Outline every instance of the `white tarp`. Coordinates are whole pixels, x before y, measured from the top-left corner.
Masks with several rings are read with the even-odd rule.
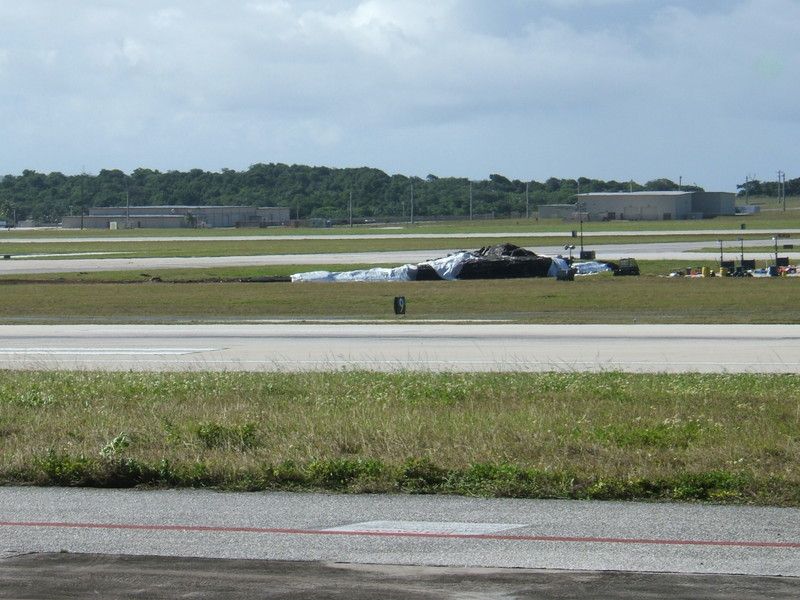
[[[386,268],[378,267],[370,269],[345,272],[317,271],[293,274],[291,277],[291,282],[332,282],[355,281],[411,281],[415,279],[418,268],[416,265],[409,264],[398,267],[392,268]]]
[[[310,281],[321,282],[364,281],[415,281],[419,265],[407,264],[402,266],[393,268],[385,268],[377,267],[372,269],[343,272],[318,271],[293,274],[291,278],[292,282],[306,282]],[[462,251],[441,258],[420,263],[431,267],[442,279],[453,280],[457,278],[465,261],[473,257],[471,252]]]
[[[613,270],[605,263],[593,261],[589,262],[575,263],[572,264],[572,268],[576,269],[576,275],[591,275]]]
[[[548,277],[556,277],[560,271],[565,271],[569,269],[569,264],[566,260],[561,257],[551,257],[552,262],[548,270]]]
[[[292,282],[342,282],[357,281],[361,282],[380,281],[415,281],[419,265],[407,264],[402,266],[391,268],[378,267],[369,269],[343,272],[317,271],[293,274],[291,278]],[[460,251],[444,257],[424,262],[419,264],[430,266],[443,280],[453,280],[457,279],[465,262],[475,257],[474,253],[466,251]],[[610,270],[607,264],[595,262],[573,263],[572,268],[578,269],[576,275],[588,275]],[[565,258],[559,257],[551,257],[552,263],[548,271],[548,277],[556,277],[559,271],[566,271],[571,267]]]

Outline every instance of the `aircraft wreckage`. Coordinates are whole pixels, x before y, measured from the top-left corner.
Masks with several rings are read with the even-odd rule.
[[[543,256],[509,243],[483,247],[474,251],[459,251],[441,258],[391,268],[379,267],[368,269],[343,272],[317,271],[293,274],[290,280],[294,282],[384,281],[425,281],[548,277],[569,278],[575,275],[585,275],[609,271],[618,272],[619,267],[616,263],[594,261],[586,262],[572,262],[560,256]]]

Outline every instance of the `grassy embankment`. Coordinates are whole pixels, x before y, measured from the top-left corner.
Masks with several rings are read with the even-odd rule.
[[[5,372],[0,380],[0,482],[63,485],[130,486],[135,485],[213,487],[225,489],[317,489],[356,492],[432,492],[539,498],[658,499],[800,505],[800,379],[796,376],[719,375],[525,374],[444,375],[413,373],[245,374],[35,373]]]
[[[392,313],[392,299],[400,294],[407,298],[407,319],[501,319],[535,323],[799,323],[800,288],[796,279],[745,279],[727,278],[695,279],[655,277],[612,277],[606,274],[562,282],[551,279],[383,283],[146,283],[134,284],[112,283],[24,283],[3,285],[0,297],[0,323],[51,322],[140,322],[223,321],[241,319],[379,319],[402,320]]]

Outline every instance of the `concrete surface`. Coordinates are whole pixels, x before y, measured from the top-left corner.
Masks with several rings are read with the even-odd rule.
[[[335,563],[231,560],[129,556],[78,555],[61,553],[20,556],[0,561],[0,598],[30,599],[37,598],[84,599],[89,597],[168,599],[180,598],[294,599],[321,599],[372,600],[376,598],[404,600],[481,599],[634,599],[649,598],[731,600],[755,598],[796,599],[800,591],[798,579],[768,577],[607,572],[599,573],[567,571],[552,572],[520,569],[441,568],[373,565],[349,565]]]
[[[800,325],[556,325],[404,323],[400,320],[385,324],[316,324],[282,323],[171,325],[0,325],[0,368],[49,369],[307,371],[349,368],[385,371],[405,369],[441,371],[599,371],[618,370],[632,372],[741,372],[800,373]]]

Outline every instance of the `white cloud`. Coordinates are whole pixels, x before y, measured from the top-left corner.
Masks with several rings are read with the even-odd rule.
[[[183,10],[175,8],[164,8],[157,11],[150,15],[150,22],[157,28],[168,28],[184,20],[185,18],[185,14]]]
[[[544,4],[550,5],[559,8],[569,8],[569,9],[616,5],[636,2],[642,0],[539,0]]]
[[[100,163],[119,144],[119,160],[131,162],[150,151],[167,162],[177,156],[200,165],[247,164],[261,160],[304,161],[303,153],[318,162],[376,164],[393,171],[410,153],[437,163],[419,169],[448,174],[447,157],[464,172],[446,138],[471,142],[488,156],[505,156],[518,170],[526,152],[546,164],[549,156],[524,145],[524,150],[503,147],[501,139],[534,140],[556,160],[571,161],[579,137],[588,168],[594,155],[616,155],[619,163],[636,163],[658,145],[642,148],[656,132],[670,151],[708,138],[733,139],[724,129],[735,121],[752,136],[764,120],[797,123],[798,82],[791,75],[800,71],[800,3],[789,0],[732,0],[728,2],[581,0],[493,3],[476,0],[362,0],[257,0],[221,3],[210,0],[85,1],[77,5],[43,0],[0,5],[0,135],[14,141],[24,119],[32,157],[38,147],[70,147],[79,136]],[[12,145],[0,151],[0,159],[13,166],[22,161]],[[430,154],[401,146],[411,140],[429,139]],[[381,148],[376,139],[395,140]],[[238,153],[220,155],[220,147]],[[124,153],[139,144],[139,153]]]

